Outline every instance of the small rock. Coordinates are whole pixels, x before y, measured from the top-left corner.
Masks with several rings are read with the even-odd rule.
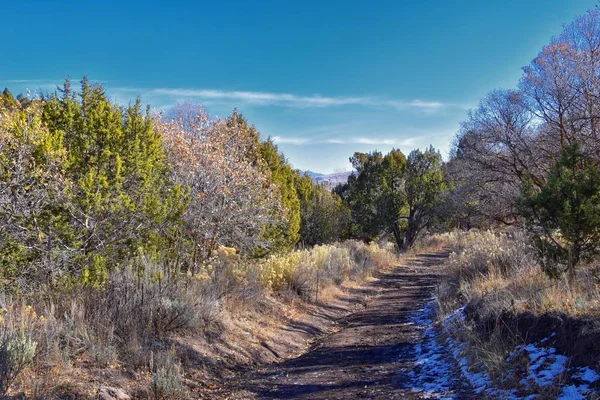
[[[131,400],[131,397],[122,390],[121,389],[107,386],[104,386],[100,388],[99,394],[99,398],[103,400]]]

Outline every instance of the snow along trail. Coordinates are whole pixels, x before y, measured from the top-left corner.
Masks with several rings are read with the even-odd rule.
[[[457,367],[457,364],[449,348],[445,346],[444,340],[441,336],[438,328],[433,326],[436,315],[436,304],[435,300],[430,300],[423,309],[411,316],[410,323],[423,332],[422,340],[416,343],[413,350],[413,354],[415,365],[408,373],[407,385],[413,392],[421,394],[425,398],[445,399],[464,398],[469,391],[469,383]]]
[[[522,365],[526,362],[527,370],[516,388],[506,389],[501,388],[493,382],[488,372],[483,369],[476,371],[472,369],[465,355],[466,344],[460,343],[449,334],[455,325],[465,320],[464,307],[447,316],[438,328],[433,326],[433,319],[436,314],[436,303],[432,299],[422,311],[413,317],[416,324],[425,328],[423,341],[417,344],[415,354],[417,367],[409,373],[414,379],[412,390],[433,398],[457,398],[452,389],[465,378],[473,389],[476,397],[486,395],[491,398],[506,399],[542,399],[548,397],[542,394],[554,385],[559,387],[559,393],[554,394],[560,399],[586,399],[598,392],[593,387],[597,388],[600,383],[600,373],[589,368],[568,368],[568,357],[556,353],[556,349],[543,346],[550,339],[545,339],[539,342],[516,347],[507,358],[509,365]],[[457,363],[460,367],[462,378],[453,377],[451,373]],[[519,371],[510,371],[506,379],[515,378],[510,372],[519,374]],[[452,349],[452,357],[448,357],[448,349]],[[440,334],[443,329],[445,334]]]

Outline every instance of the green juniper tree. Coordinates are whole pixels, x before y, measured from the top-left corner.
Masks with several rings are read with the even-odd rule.
[[[94,285],[104,283],[110,269],[125,263],[139,252],[158,255],[162,251],[167,251],[186,203],[185,190],[169,183],[161,137],[154,130],[148,110],[144,115],[139,101],[123,109],[110,102],[102,86],[90,84],[84,77],[79,95],[72,91],[71,85],[68,79],[60,92],[43,101],[43,119],[49,130],[60,140],[66,154],[64,173],[72,182],[71,201],[67,203],[71,225],[76,235],[71,245],[78,253],[74,265],[76,274],[84,283]]]
[[[268,139],[260,144],[260,156],[270,171],[270,181],[279,189],[280,202],[283,209],[283,218],[279,224],[275,224],[265,227],[265,235],[272,244],[272,249],[276,250],[289,249],[294,247],[298,242],[300,238],[300,225],[301,221],[300,208],[300,201],[296,190],[295,181],[299,174],[289,164],[283,155],[272,140]]]
[[[405,184],[405,193],[407,205],[407,212],[404,217],[406,222],[404,248],[410,248],[422,232],[426,228],[432,224],[436,216],[436,210],[442,199],[442,195],[446,189],[446,183],[442,167],[442,159],[440,153],[431,146],[423,152],[417,149],[412,151],[409,155],[407,161]]]
[[[337,194],[330,191],[324,184],[320,184],[313,182],[312,178],[306,175],[298,175],[295,181],[296,190],[300,201],[301,210],[300,241],[303,245],[310,246],[333,242],[341,239],[347,237],[350,218],[350,211]]]
[[[599,254],[600,230],[600,175],[596,161],[582,152],[577,143],[564,148],[560,159],[552,166],[545,184],[538,189],[530,182],[525,183],[522,189],[521,208],[528,221],[530,230],[538,247],[544,269],[550,276],[557,276],[567,270],[571,282],[575,277],[576,266],[581,262]]]

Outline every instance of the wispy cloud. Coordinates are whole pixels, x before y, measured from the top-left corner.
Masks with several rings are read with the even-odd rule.
[[[210,89],[163,88],[162,88],[148,90],[151,94],[183,98],[196,98],[200,100],[237,102],[258,105],[270,105],[300,108],[354,106],[401,109],[415,109],[429,111],[438,110],[447,107],[457,107],[456,105],[435,101],[412,100],[406,101],[365,96],[326,96],[318,95],[304,96],[288,93],[259,92],[243,91],[233,91]]]
[[[409,103],[409,106],[414,107],[430,109],[437,109],[446,106],[446,104],[439,102],[430,102],[419,100],[414,100]]]
[[[9,79],[11,80],[6,80],[2,82],[13,83],[20,83],[18,84],[25,83],[33,83],[44,82],[43,80],[29,79]]]
[[[338,138],[323,139],[319,138],[299,137],[289,137],[275,136],[271,139],[277,144],[305,145],[326,144],[333,144],[346,145],[353,144],[374,145],[391,146],[406,147],[411,146],[420,138],[416,137],[406,138],[376,138],[360,137]]]
[[[173,88],[156,88],[106,85],[107,91],[119,98],[127,98],[133,96],[160,99],[162,104],[171,104],[184,99],[196,99],[206,105],[210,104],[221,103],[234,106],[242,105],[275,106],[293,108],[319,108],[353,106],[359,107],[402,110],[416,110],[426,112],[434,112],[448,108],[465,108],[461,105],[437,101],[430,101],[419,99],[406,100],[385,98],[373,96],[324,96],[319,94],[303,95],[282,92],[242,91],[215,89]],[[4,80],[4,82],[46,89],[55,87],[61,84],[63,80],[21,79]],[[99,81],[104,84],[109,81]]]
[[[287,137],[274,136],[271,138],[275,144],[286,144],[301,145],[309,143],[310,140],[307,138],[305,138]]]
[[[350,142],[353,143],[362,144],[375,145],[393,145],[397,142],[393,139],[380,139],[370,138],[360,137],[355,139],[354,139]]]
[[[253,104],[264,105],[277,105],[297,107],[325,107],[351,105],[363,105],[373,103],[373,99],[366,97],[326,97],[318,95],[308,96],[301,96],[288,93],[255,92],[243,91],[232,91],[205,89],[177,89],[159,88],[157,89],[152,89],[151,93],[171,96],[176,97],[185,97],[218,100],[223,100],[236,101]]]
[[[375,145],[398,146],[411,146],[418,138],[414,137],[408,138],[382,138],[360,137],[351,137],[353,138],[341,139],[331,139],[327,142],[331,143],[342,144],[358,144]]]

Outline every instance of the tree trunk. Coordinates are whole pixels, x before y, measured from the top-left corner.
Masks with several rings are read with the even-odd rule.
[[[580,250],[576,247],[574,250],[573,247],[568,247],[568,273],[569,287],[573,287],[576,278],[576,274],[575,265],[579,262],[580,256]]]
[[[415,229],[415,223],[414,216],[413,215],[409,216],[408,221],[407,228],[405,233],[404,248],[406,250],[410,249],[414,243],[415,239],[416,239],[415,235],[416,233],[414,227]]]
[[[393,225],[392,229],[396,242],[396,244],[398,248],[398,250],[402,250],[404,247],[404,238],[403,238],[399,228],[399,224],[396,220]]]

